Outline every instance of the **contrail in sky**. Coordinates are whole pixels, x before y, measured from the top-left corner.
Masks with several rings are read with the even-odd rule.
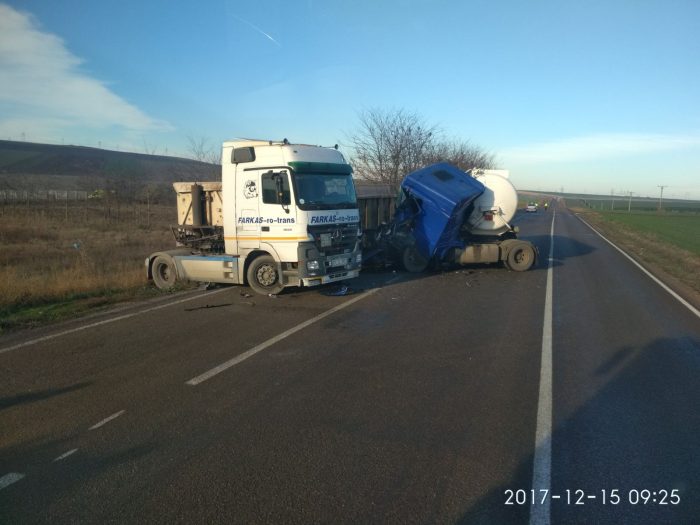
[[[261,29],[250,22],[235,15],[230,15],[239,21],[247,25],[261,34],[267,38],[275,44],[281,48],[282,46],[270,35]]]

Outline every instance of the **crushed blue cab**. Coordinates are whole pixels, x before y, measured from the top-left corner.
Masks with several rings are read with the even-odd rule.
[[[396,212],[394,220],[399,222],[412,221],[416,249],[426,259],[436,257],[441,260],[450,249],[464,247],[464,242],[460,237],[460,229],[464,221],[466,213],[471,203],[485,191],[485,186],[476,179],[448,163],[437,163],[408,174],[401,185],[404,197]]]

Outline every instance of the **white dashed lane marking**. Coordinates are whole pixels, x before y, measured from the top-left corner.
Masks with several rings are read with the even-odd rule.
[[[9,486],[18,481],[19,481],[25,477],[25,475],[20,473],[8,473],[0,478],[0,490],[4,489]]]
[[[109,422],[119,417],[125,413],[125,409],[111,415],[97,423],[88,429],[90,430],[94,430],[103,426]]]
[[[77,448],[68,451],[65,453],[55,458],[53,461],[54,462],[60,461],[70,456],[79,450]]]

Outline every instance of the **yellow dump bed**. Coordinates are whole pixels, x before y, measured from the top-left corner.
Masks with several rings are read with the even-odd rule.
[[[178,225],[193,225],[193,220],[197,212],[193,213],[192,200],[192,191],[193,185],[198,186],[202,196],[202,223],[206,225],[215,226],[223,226],[223,195],[221,182],[175,182],[173,186],[177,194]]]

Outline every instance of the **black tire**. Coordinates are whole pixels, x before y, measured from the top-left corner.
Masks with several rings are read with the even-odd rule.
[[[171,258],[164,256],[157,256],[152,265],[152,277],[155,284],[160,290],[170,290],[175,286],[177,279],[177,273],[174,262]]]
[[[414,245],[411,245],[404,248],[401,253],[401,265],[403,269],[410,273],[422,273],[428,268],[430,261],[422,256]]]
[[[535,262],[536,254],[533,246],[527,242],[518,242],[513,244],[508,253],[505,263],[509,269],[520,272],[529,270]]]
[[[248,267],[246,274],[248,284],[256,293],[264,295],[277,294],[281,292],[284,287],[282,283],[279,267],[272,256],[267,255],[263,255],[255,258]]]

